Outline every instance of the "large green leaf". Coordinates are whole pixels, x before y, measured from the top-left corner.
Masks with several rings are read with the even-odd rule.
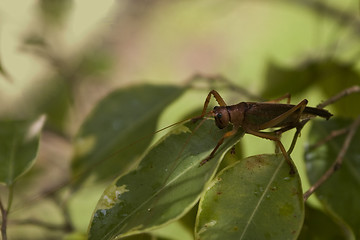
[[[298,174],[292,175],[288,174],[290,169],[282,155],[257,155],[242,160],[222,170],[214,179],[201,199],[198,214],[196,229],[196,239],[202,239],[206,240],[215,239],[255,239],[259,240],[264,239],[296,239],[300,231],[303,222],[304,212],[301,183]]]
[[[343,225],[337,222],[325,213],[318,209],[313,208],[306,204],[305,211],[305,219],[304,224],[299,237],[298,240],[354,240],[354,237],[348,229]]]
[[[203,190],[205,185],[214,174],[225,151],[238,141],[244,132],[240,132],[233,137],[227,140],[221,146],[213,159],[199,168],[200,161],[206,158],[224,133],[229,129],[218,130],[212,120],[206,120],[196,131],[197,124],[190,122],[180,126],[171,132],[149,151],[136,170],[120,177],[106,189],[99,201],[94,213],[89,232],[89,239],[112,239],[117,236],[121,237],[149,230],[179,218],[194,206]]]
[[[91,172],[95,173],[98,179],[105,179],[124,172],[144,151],[148,146],[151,141],[152,137],[146,137],[139,141],[139,136],[143,136],[151,135],[156,129],[157,120],[160,114],[168,104],[175,100],[183,93],[184,89],[179,87],[171,86],[141,85],[115,91],[100,102],[82,126],[75,140],[75,149],[76,153],[74,157],[72,166],[74,178],[86,172]]]
[[[358,130],[355,135],[344,158],[344,161],[340,169],[336,172],[316,191],[316,195],[324,206],[326,210],[333,214],[337,218],[339,218],[346,222],[351,227],[355,234],[357,239],[360,238],[360,207],[359,203],[360,195],[360,151],[359,147],[360,137],[360,131]],[[346,136],[341,135],[316,148],[311,148],[307,149],[305,156],[308,177],[313,185],[330,167],[335,160],[342,146]],[[314,121],[309,136],[310,146],[327,137],[332,131],[341,129],[350,125],[351,121],[333,119],[327,122],[321,121]]]
[[[36,157],[39,145],[40,131],[46,118],[43,116],[36,120],[18,120],[0,121],[0,170],[0,182],[6,183],[8,185],[12,185],[16,179],[31,167]]]

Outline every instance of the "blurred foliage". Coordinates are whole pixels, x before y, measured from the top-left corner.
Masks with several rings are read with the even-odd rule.
[[[153,134],[156,130],[156,125],[159,116],[164,108],[183,93],[184,89],[174,86],[169,86],[141,85],[114,91],[109,95],[100,101],[88,118],[84,122],[75,139],[75,154],[72,161],[73,179],[77,181],[83,181],[87,176],[86,172],[95,174],[98,180],[102,180],[122,174],[127,171],[130,167],[135,165],[137,159],[146,149],[152,140]],[[138,132],[141,132],[145,138],[141,139],[138,138]]]
[[[131,227],[143,226],[142,230],[133,228],[128,231],[114,227],[113,232],[131,235],[125,239],[190,239],[196,222],[199,227],[202,207],[194,208],[201,196],[203,205],[208,199],[200,192],[210,180],[216,185],[217,178],[212,179],[221,160],[210,165],[213,169],[205,174],[204,168],[190,167],[194,173],[202,173],[205,180],[194,182],[185,165],[175,167],[189,180],[165,183],[168,179],[150,167],[136,168],[140,155],[162,165],[157,168],[167,167],[167,157],[158,162],[150,156],[157,150],[166,151],[160,147],[166,137],[151,147],[151,134],[156,129],[187,118],[189,113],[201,106],[212,83],[186,85],[190,76],[198,73],[210,76],[219,74],[227,77],[231,83],[220,85],[219,90],[227,103],[234,103],[249,96],[271,99],[290,93],[296,100],[306,98],[312,101],[322,101],[348,87],[359,84],[359,36],[358,2],[353,0],[332,2],[319,0],[237,1],[200,0],[196,1],[168,1],[150,0],[130,1],[31,0],[19,3],[15,1],[1,1],[0,6],[1,19],[0,72],[0,123],[1,158],[0,181],[12,187],[0,185],[0,201],[5,204],[13,202],[8,223],[9,239],[86,239],[90,213],[104,214],[102,202],[106,193],[116,197],[110,190],[135,173],[129,170],[146,171],[143,182],[132,182],[139,192],[144,187],[153,198],[149,201],[162,211],[148,211],[146,195],[127,195],[142,203],[141,216],[133,215]],[[319,210],[306,206],[304,226],[299,239],[327,239],[330,235],[345,239],[359,238],[357,214],[358,196],[356,168],[350,166],[358,164],[356,144],[359,140],[357,135],[342,167],[317,193]],[[312,144],[330,132],[348,125],[360,114],[360,95],[353,94],[329,107],[335,117],[327,122],[314,122],[309,137],[305,127],[296,149],[308,138]],[[303,161],[302,151],[292,153],[292,157],[298,167],[302,186],[306,186],[307,174],[313,184],[335,159],[344,139],[342,136],[314,151],[306,153],[307,169],[302,169]],[[215,132],[211,121],[206,121],[206,129],[184,138],[178,129],[169,133],[168,138],[180,138],[179,143],[169,141],[172,148],[187,152],[191,141],[198,140],[190,145],[203,149],[211,149],[222,132]],[[244,137],[227,155],[219,168],[233,170],[249,152],[266,153],[266,141]],[[40,114],[46,114],[47,118],[42,137],[36,136],[27,146],[17,144]],[[182,202],[190,196],[191,200],[180,206],[182,210],[162,218],[158,213],[172,210],[163,208],[169,201]],[[118,216],[129,210],[109,199],[108,203],[115,209],[112,213],[116,223],[121,217],[127,225],[126,216]],[[166,233],[158,230],[147,233],[140,233],[180,219],[180,223]],[[229,184],[225,199],[239,194],[235,187],[242,187],[241,181],[235,186]],[[190,153],[188,162],[194,162],[202,157]],[[96,207],[102,188],[107,185],[106,191]],[[90,226],[100,227],[104,222],[91,221]],[[76,188],[69,188],[77,179],[82,181]],[[300,220],[296,225],[295,238],[302,224]],[[176,160],[177,156],[172,150],[167,156]],[[76,222],[76,212],[85,211]],[[114,175],[118,175],[117,182],[109,183]],[[89,197],[80,194],[81,191],[90,191]],[[199,215],[185,214],[191,209]],[[63,174],[53,175],[55,168]],[[161,198],[163,192],[168,192],[167,198]],[[52,225],[52,218],[60,220]],[[124,181],[119,188],[130,183]],[[258,214],[268,215],[265,210]],[[130,204],[129,209],[137,208]],[[199,236],[205,232],[197,231]]]
[[[16,120],[0,121],[0,135],[1,139],[0,150],[0,163],[1,167],[0,176],[0,182],[9,186],[13,185],[16,179],[31,167],[32,163],[35,161],[39,144],[40,132],[45,119],[44,116],[35,121],[34,119],[30,120]]]
[[[0,61],[0,75],[1,75],[6,79],[9,81],[11,81],[11,79],[8,73],[1,62],[1,59]]]
[[[331,217],[327,214],[320,210],[310,206],[307,203],[305,206],[305,218],[303,227],[300,235],[299,240],[332,240],[349,239],[353,239],[353,237],[349,231],[349,228],[338,222]]]
[[[315,59],[309,60],[304,63],[294,67],[287,68],[271,63],[268,66],[266,77],[266,81],[263,95],[267,98],[271,99],[281,95],[285,92],[289,93],[293,96],[300,94],[309,89],[317,86],[324,94],[328,98],[333,96],[341,90],[352,86],[360,84],[360,76],[355,67],[354,63],[349,63],[337,61],[331,58],[327,59]],[[335,104],[334,105],[338,114],[345,117],[355,117],[360,114],[360,106],[352,104],[360,101],[360,95],[353,95]]]
[[[73,0],[40,0],[39,3],[39,7],[40,15],[42,18],[42,22],[54,25],[54,27],[58,27],[57,26],[65,21],[73,3]]]
[[[346,225],[350,226],[357,239],[360,237],[360,232],[358,227],[360,224],[358,216],[360,209],[355,199],[360,198],[359,186],[360,152],[358,145],[360,141],[360,131],[357,131],[344,157],[344,162],[341,167],[341,171],[339,171],[320,187],[316,193],[323,206],[330,214],[339,219]],[[305,159],[309,170],[308,175],[311,183],[315,183],[325,172],[329,168],[340,151],[346,137],[346,133],[328,141],[320,146],[307,149]],[[326,123],[317,121],[313,124],[309,138],[309,143],[313,146],[324,139],[336,130],[343,129],[351,125],[352,121],[337,119]],[[346,191],[343,190],[346,185]]]

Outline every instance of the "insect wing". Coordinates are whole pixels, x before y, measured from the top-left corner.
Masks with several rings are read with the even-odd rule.
[[[256,126],[263,124],[270,121],[292,109],[295,105],[290,104],[268,103],[262,103],[248,102],[248,109],[246,112],[246,118],[247,124],[251,125]],[[328,119],[333,115],[326,110],[317,108],[309,107],[305,107],[304,111],[300,117],[300,120],[303,120],[318,116]],[[273,127],[280,127],[288,125],[298,121],[298,115],[296,110],[292,115],[286,118],[286,119]]]

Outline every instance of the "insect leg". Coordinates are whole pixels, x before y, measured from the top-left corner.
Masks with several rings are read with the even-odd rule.
[[[294,107],[282,114],[263,124],[259,126],[259,130],[260,130],[273,127],[280,123],[290,116],[296,111],[300,109],[299,117],[300,119],[301,114],[305,108],[308,102],[306,99],[303,99],[299,104],[294,106]]]
[[[214,149],[212,151],[209,156],[200,162],[200,166],[204,165],[207,162],[214,157],[215,154],[218,148],[219,148],[226,138],[230,137],[237,133],[238,129],[238,127],[234,127],[231,131],[226,132],[218,142]]]
[[[302,120],[304,121],[299,122],[295,128],[296,128],[296,132],[295,133],[288,151],[287,152],[289,156],[292,152],[295,146],[297,140],[304,125],[306,124],[307,120]],[[283,133],[294,128],[295,127],[290,125],[277,130],[272,133],[274,133],[279,136]]]
[[[306,105],[307,104],[303,105],[302,106],[299,113],[298,118],[296,125],[296,131],[295,133],[292,141],[288,151],[287,152],[289,156],[292,152],[295,146],[297,140],[299,136],[302,129],[307,122],[309,120],[304,120],[300,122],[300,118],[302,113],[304,110],[306,106]],[[290,129],[286,129],[286,126],[282,132],[289,130]]]
[[[297,140],[304,125],[307,121],[302,121],[304,122],[299,122],[298,126],[296,127],[296,131],[293,138],[292,142],[289,148],[288,152],[289,156],[292,152],[295,146]]]
[[[291,95],[288,93],[286,94],[285,95],[278,98],[271,100],[265,102],[269,103],[273,102],[275,103],[280,101],[284,99],[287,99],[287,104],[290,104],[291,99]]]
[[[290,168],[290,173],[291,175],[295,173],[295,170],[293,165],[288,154],[285,149],[283,145],[277,136],[271,135],[268,133],[254,131],[249,129],[250,130],[246,130],[247,133],[263,138],[271,140],[276,142],[282,153]]]
[[[210,101],[211,95],[213,95],[220,106],[226,106],[226,104],[225,102],[218,92],[214,90],[213,90],[209,92],[205,101],[204,106],[202,112],[202,113],[199,117],[193,118],[193,120],[197,120],[203,118],[205,116],[208,105]]]

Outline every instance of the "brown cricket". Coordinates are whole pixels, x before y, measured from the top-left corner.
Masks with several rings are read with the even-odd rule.
[[[236,134],[240,128],[245,132],[256,136],[274,141],[280,149],[283,155],[290,167],[290,174],[295,174],[295,169],[290,159],[290,155],[295,145],[298,136],[302,127],[302,121],[318,116],[323,118],[328,119],[333,115],[326,110],[307,106],[308,101],[306,99],[302,100],[299,104],[295,105],[289,104],[290,100],[290,95],[286,95],[278,99],[268,102],[241,102],[235,105],[227,105],[223,99],[217,91],[213,90],[209,92],[209,93],[205,101],[202,114],[193,120],[197,120],[206,116],[211,116],[215,118],[216,126],[221,129],[225,128],[231,123],[233,127],[232,130],[225,133],[219,141],[208,157],[201,161],[200,165],[204,164],[212,158],[225,139]],[[280,140],[280,137],[282,133],[295,128],[297,130],[295,134],[289,150],[287,152]],[[215,106],[213,110],[207,113],[206,112],[211,96],[212,94],[220,106]],[[275,103],[283,98],[288,98],[288,104]],[[268,132],[261,131],[270,128],[277,128],[279,129]]]

